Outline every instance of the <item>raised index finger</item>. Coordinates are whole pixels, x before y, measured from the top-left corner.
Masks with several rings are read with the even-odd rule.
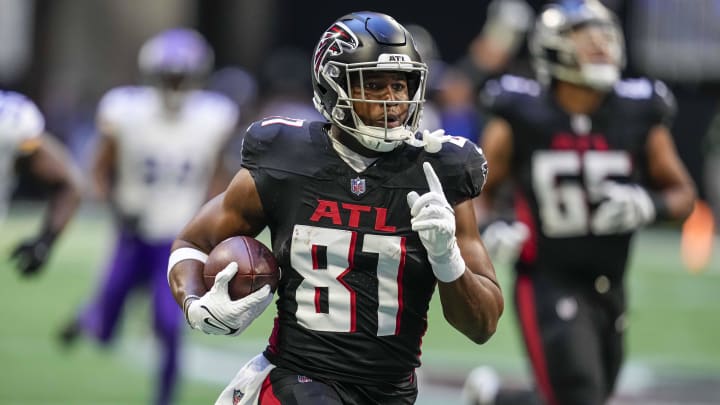
[[[423,162],[423,168],[429,188],[430,192],[437,192],[443,195],[443,191],[441,183],[432,166],[429,162]]]

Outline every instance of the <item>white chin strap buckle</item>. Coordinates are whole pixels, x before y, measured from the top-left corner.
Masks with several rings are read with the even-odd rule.
[[[442,148],[442,144],[449,141],[451,138],[444,133],[444,129],[439,129],[432,132],[428,130],[423,130],[422,135],[422,139],[418,139],[415,137],[408,138],[405,142],[410,145],[417,147],[423,147],[427,153],[438,153]]]

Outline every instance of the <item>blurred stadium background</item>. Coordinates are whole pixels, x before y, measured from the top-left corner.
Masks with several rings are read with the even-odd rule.
[[[473,54],[478,37],[499,39],[512,51],[512,58],[490,69],[488,75],[503,71],[528,73],[527,54],[522,45],[522,20],[489,7],[490,1],[394,2],[369,0],[361,2],[299,2],[288,0],[147,1],[131,0],[0,0],[0,88],[21,91],[36,101],[46,116],[49,130],[70,147],[77,162],[86,169],[94,144],[93,116],[98,98],[111,87],[137,82],[136,53],[144,38],[178,24],[199,29],[215,47],[217,72],[209,84],[230,94],[241,106],[243,123],[278,110],[284,98],[297,114],[309,114],[309,55],[319,34],[339,15],[361,8],[386,12],[405,24],[416,23],[430,33],[436,72],[445,72],[469,59],[493,56]],[[90,296],[111,246],[111,223],[106,209],[88,200],[60,242],[44,275],[34,280],[20,279],[5,259],[13,244],[36,229],[42,207],[33,202],[40,191],[28,182],[18,189],[10,215],[0,226],[0,322],[0,404],[144,404],[151,397],[155,354],[145,299],[132,300],[119,341],[106,353],[82,342],[72,348],[61,348],[56,338],[61,324]],[[715,254],[701,272],[687,272],[681,259],[679,227],[658,226],[639,233],[629,271],[628,360],[622,374],[617,404],[720,404],[720,241],[715,237]],[[665,80],[677,95],[679,111],[673,131],[678,148],[702,194],[717,210],[720,193],[720,120],[715,119],[720,90],[720,0],[606,0],[624,22],[628,54],[627,75],[648,75]],[[423,349],[420,404],[459,403],[459,389],[468,370],[480,364],[494,365],[508,381],[524,384],[528,375],[512,312],[508,307],[496,336],[485,346],[475,346],[446,325],[435,300]],[[180,404],[210,403],[244,361],[264,348],[271,322],[267,313],[240,338],[224,339],[186,332]],[[439,79],[431,93],[441,111],[468,100],[453,92],[458,89]],[[511,299],[509,268],[498,266],[508,304]],[[237,149],[229,148],[226,165],[230,171],[237,167]],[[527,1],[530,12],[537,11],[545,1]],[[476,137],[478,132],[454,134]]]

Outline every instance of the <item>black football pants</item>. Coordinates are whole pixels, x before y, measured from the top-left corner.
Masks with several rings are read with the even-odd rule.
[[[623,358],[623,341],[625,301],[623,286],[614,286],[604,293],[597,292],[593,285],[580,285],[562,282],[540,274],[520,274],[516,280],[515,293],[516,309],[526,348],[532,367],[538,392],[548,405],[585,405],[604,404],[612,394]]]

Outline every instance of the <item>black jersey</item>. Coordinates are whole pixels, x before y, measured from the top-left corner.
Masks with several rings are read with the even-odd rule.
[[[603,197],[601,190],[604,181],[631,182],[650,186],[647,182],[646,138],[652,127],[659,124],[668,124],[674,112],[674,102],[671,94],[662,82],[639,79],[618,82],[595,113],[588,115],[570,115],[558,106],[552,93],[535,81],[513,76],[504,76],[486,84],[480,99],[490,112],[505,119],[511,126],[513,135],[513,175],[519,190],[516,200],[516,215],[531,228],[531,238],[523,249],[518,268],[552,272],[568,279],[593,280],[601,274],[619,282],[624,272],[632,233],[599,236],[592,233],[592,215]]]
[[[409,191],[428,192],[428,187],[422,168],[423,161],[431,162],[441,181],[448,201],[453,205],[478,195],[484,181],[485,160],[474,144],[456,136],[436,155],[406,144],[383,155],[362,173],[355,172],[335,152],[321,122],[307,122],[282,118],[271,118],[251,124],[243,143],[243,166],[251,172],[261,199],[271,234],[273,250],[282,269],[278,298],[278,319],[265,354],[273,363],[309,376],[355,382],[376,382],[406,379],[419,364],[421,341],[427,326],[427,312],[436,281],[418,235],[412,231],[406,195]]]

